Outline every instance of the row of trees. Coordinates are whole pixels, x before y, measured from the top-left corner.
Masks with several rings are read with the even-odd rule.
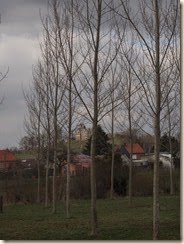
[[[40,43],[41,56],[33,70],[33,81],[29,90],[24,92],[28,108],[28,113],[25,121],[27,133],[37,138],[38,170],[38,202],[39,200],[39,189],[40,148],[44,146],[47,150],[46,169],[46,180],[45,205],[48,205],[48,172],[50,161],[50,152],[52,147],[54,153],[53,166],[53,214],[56,210],[56,198],[55,194],[56,182],[56,171],[58,146],[62,144],[63,140],[67,141],[67,173],[66,196],[66,215],[70,217],[70,172],[72,131],[81,120],[86,120],[92,127],[91,150],[91,157],[92,161],[90,174],[91,190],[91,234],[95,235],[97,228],[96,188],[96,179],[95,164],[96,160],[97,128],[99,123],[103,123],[111,132],[112,138],[111,187],[111,197],[113,197],[114,161],[114,134],[117,128],[127,127],[129,131],[129,140],[132,149],[133,141],[133,129],[137,128],[153,134],[155,139],[154,144],[155,156],[153,186],[153,239],[158,239],[159,235],[159,163],[160,141],[161,132],[168,132],[169,138],[178,130],[179,110],[179,77],[180,73],[179,58],[179,1],[167,0],[160,2],[153,0],[146,1],[138,0],[135,7],[132,1],[119,0],[115,2],[111,0],[96,0],[92,1],[86,0],[49,0],[48,5],[48,14],[41,17],[43,33]],[[130,205],[132,200],[132,160],[130,160],[129,175],[129,193]],[[169,149],[172,153],[172,142]],[[171,180],[172,178],[172,166],[171,168]]]

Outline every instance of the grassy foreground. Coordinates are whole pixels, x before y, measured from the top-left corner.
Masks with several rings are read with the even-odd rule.
[[[113,200],[103,199],[97,201],[98,219],[98,234],[94,237],[90,237],[90,224],[89,220],[90,212],[90,201],[88,200],[72,201],[71,208],[71,213],[72,215],[70,219],[66,219],[65,214],[65,208],[63,203],[57,205],[57,213],[53,215],[50,208],[45,209],[43,205],[33,204],[35,205],[14,205],[4,207],[4,212],[0,216],[0,236],[2,240],[91,240],[152,240],[152,197],[137,197],[133,199],[133,206],[129,208],[128,199],[126,198],[118,198]],[[180,200],[179,196],[166,196],[161,197],[160,212],[160,240],[180,240]]]

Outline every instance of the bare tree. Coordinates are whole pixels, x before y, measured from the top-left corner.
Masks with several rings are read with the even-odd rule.
[[[73,61],[75,56],[74,49],[74,43],[75,39],[74,30],[74,5],[73,0],[69,1],[63,1],[62,8],[59,1],[55,1],[55,4],[53,5],[54,15],[56,20],[59,36],[59,43],[60,61],[62,68],[66,75],[67,83],[66,90],[67,88],[68,94],[66,97],[67,101],[65,106],[68,113],[67,132],[68,130],[67,147],[67,173],[66,194],[66,214],[68,219],[70,216],[70,173],[71,151],[71,145],[72,129],[72,125],[73,105],[73,101],[72,94],[73,96],[72,87],[72,83],[74,80],[75,73]]]
[[[110,101],[109,108],[108,106],[106,110],[110,112],[103,118],[103,122],[104,126],[111,135],[111,147],[112,145],[111,154],[111,170],[110,191],[110,198],[113,199],[114,195],[114,175],[115,155],[115,140],[116,118],[117,111],[119,111],[119,107],[122,106],[122,97],[125,89],[121,89],[121,81],[122,75],[119,63],[116,57],[116,59],[109,69],[106,79],[108,83],[110,94],[109,93]]]
[[[111,111],[111,134],[112,150],[111,169],[111,173],[110,190],[110,198],[113,199],[114,191],[114,173],[115,155],[115,140],[114,135],[115,125],[115,112],[117,108],[116,106],[117,102],[119,102],[117,98],[119,97],[119,91],[117,94],[117,88],[120,83],[119,72],[117,71],[118,67],[118,63],[116,61],[114,67],[112,65],[110,71],[111,71],[110,80],[110,86],[112,91],[111,98],[111,104],[112,102]]]
[[[125,111],[127,111],[128,124],[129,138],[130,150],[129,171],[129,203],[131,206],[132,202],[132,193],[133,185],[132,187],[133,167],[133,127],[138,126],[139,117],[141,117],[136,112],[139,102],[138,98],[136,94],[141,88],[141,87],[133,71],[133,67],[135,67],[139,53],[136,49],[134,33],[131,30],[127,29],[126,33],[126,37],[122,43],[121,48],[119,53],[120,59],[121,70],[123,70],[122,85],[127,94],[126,95],[127,99],[126,100],[123,96],[124,102]]]
[[[44,29],[46,38],[46,44],[45,48],[47,49],[47,54],[49,58],[49,79],[47,79],[47,84],[48,86],[46,90],[49,91],[50,115],[51,119],[49,123],[53,123],[53,146],[54,150],[53,169],[53,197],[52,195],[53,202],[53,206],[52,210],[54,214],[56,211],[56,167],[58,159],[57,155],[58,147],[58,136],[59,126],[61,119],[64,118],[64,108],[62,104],[66,90],[66,75],[62,73],[62,70],[60,64],[60,51],[59,32],[58,27],[57,20],[54,15],[55,13],[54,11],[57,7],[57,1],[52,1],[54,2],[49,2],[49,12],[47,16],[42,21],[42,25]],[[62,113],[61,112],[61,106],[62,108]]]
[[[28,93],[24,92],[24,95],[26,102],[28,110],[28,117],[25,121],[25,126],[28,134],[32,134],[36,137],[37,145],[37,169],[38,175],[37,194],[37,198],[38,204],[40,201],[40,173],[41,153],[41,121],[42,107],[43,103],[42,102],[42,98],[38,83],[39,83],[40,75],[40,73],[39,62],[37,67],[33,70],[33,78],[32,87]]]
[[[176,82],[173,88],[172,87],[172,92],[171,92],[168,94],[165,108],[163,112],[164,114],[162,120],[162,131],[168,135],[169,141],[169,148],[166,148],[167,151],[169,151],[171,156],[170,161],[171,165],[170,166],[170,194],[173,195],[174,193],[173,171],[174,166],[173,161],[173,159],[174,155],[172,141],[172,136],[176,135],[178,131],[180,122],[180,114],[179,116],[180,110],[180,95],[178,89],[178,84],[177,77],[174,77],[174,81]],[[168,88],[167,86],[167,88],[166,91]]]
[[[46,151],[47,149],[46,158],[46,165],[45,186],[45,207],[49,206],[48,205],[48,186],[49,182],[48,181],[48,177],[50,165],[51,144],[52,135],[52,124],[51,126],[52,114],[50,92],[51,84],[50,86],[51,78],[51,67],[50,60],[51,56],[49,50],[47,34],[43,35],[43,40],[40,44],[41,53],[42,61],[40,64],[41,72],[42,76],[42,80],[40,83],[40,89],[42,94],[43,108],[43,121],[42,123],[47,136],[46,137]],[[46,20],[46,24],[47,26],[47,22]]]
[[[63,100],[62,107],[68,114],[65,121],[67,125],[65,127],[68,132],[67,143],[67,172],[66,195],[66,214],[68,218],[70,215],[69,211],[70,205],[70,172],[71,150],[72,127],[72,123],[74,110],[75,95],[73,91],[73,86],[74,78],[76,71],[76,64],[75,67],[73,61],[75,56],[76,56],[74,44],[76,38],[74,31],[74,5],[73,0],[60,2],[59,0],[50,0],[49,3],[49,9],[50,13],[46,21],[43,25],[48,37],[50,47],[49,48],[53,56],[53,49],[57,53],[57,57],[54,58],[54,62],[58,64],[59,69],[63,77],[64,77],[65,87],[62,87],[67,91],[63,93]],[[52,39],[57,35],[57,41]]]
[[[158,0],[148,1],[146,2],[142,0],[138,1],[139,13],[137,13],[137,21],[133,16],[127,2],[120,0],[120,3],[123,9],[123,16],[119,9],[115,12],[125,19],[125,15],[131,26],[137,34],[139,44],[142,50],[142,57],[143,55],[142,64],[140,60],[138,66],[142,70],[142,74],[146,78],[153,81],[152,86],[147,82],[143,83],[140,75],[141,74],[134,70],[143,88],[146,100],[152,112],[154,119],[154,127],[155,141],[154,145],[155,151],[154,175],[153,184],[153,239],[155,240],[159,238],[159,162],[160,140],[160,117],[161,111],[165,103],[165,97],[163,97],[163,91],[167,83],[162,82],[162,77],[167,66],[167,61],[169,57],[169,48],[172,42],[177,22],[178,8],[178,1],[168,0],[169,1],[158,2]],[[150,72],[151,69],[152,75]]]
[[[166,103],[165,114],[163,117],[163,130],[168,134],[169,140],[169,147],[168,149],[171,155],[170,176],[170,194],[173,195],[174,193],[173,171],[173,155],[172,136],[177,133],[175,132],[180,129],[180,85],[179,81],[180,77],[180,47],[179,43],[180,39],[180,23],[179,19],[180,17],[180,13],[178,13],[177,18],[178,18],[177,23],[174,34],[173,35],[173,40],[169,48],[171,55],[170,59],[168,61],[170,69],[167,73],[166,78],[171,85],[168,85],[166,88],[167,97],[166,98]],[[169,91],[170,86],[171,87],[173,88]]]
[[[77,7],[78,19],[77,23],[79,23],[78,29],[80,33],[79,37],[80,53],[79,60],[83,60],[82,64],[78,65],[79,70],[78,73],[80,83],[73,83],[76,92],[80,99],[92,124],[91,156],[92,159],[91,170],[91,234],[96,235],[97,225],[96,193],[96,175],[95,171],[96,151],[95,152],[97,137],[97,126],[100,120],[111,111],[111,107],[107,112],[107,108],[111,103],[109,95],[112,91],[108,90],[108,83],[105,82],[106,76],[110,67],[116,58],[118,50],[118,44],[122,39],[117,40],[115,36],[114,27],[114,12],[109,7],[106,1],[102,0],[95,1],[83,0],[81,1],[77,1]],[[114,1],[109,1],[112,6]]]

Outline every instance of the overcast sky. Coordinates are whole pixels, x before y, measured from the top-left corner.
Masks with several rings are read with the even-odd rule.
[[[32,78],[32,66],[38,58],[39,54],[39,37],[41,34],[40,10],[43,15],[46,12],[47,0],[0,0],[0,12],[1,16],[0,33],[0,72],[5,72],[9,66],[9,72],[7,77],[0,85],[0,99],[3,95],[5,97],[2,105],[0,105],[0,149],[13,147],[14,146],[18,146],[20,140],[25,134],[23,124],[26,109],[26,105],[23,96],[22,87],[26,88],[29,84]]]
[[[22,87],[26,88],[31,80],[32,66],[38,58],[39,54],[39,36],[41,33],[41,27],[39,11],[43,13],[46,10],[47,0],[0,0],[0,11],[1,15],[0,34],[0,72],[5,72],[9,66],[9,72],[6,79],[0,84],[0,95],[5,97],[2,105],[0,105],[0,149],[18,146],[19,141],[25,135],[23,124],[26,107],[22,92]]]

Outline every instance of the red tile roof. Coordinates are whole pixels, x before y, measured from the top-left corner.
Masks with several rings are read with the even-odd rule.
[[[87,155],[81,154],[77,154],[79,155],[75,155],[72,159],[73,162],[76,163],[80,163],[82,164],[85,163],[83,164],[87,163],[87,164],[91,163],[91,157]]]
[[[133,152],[131,153],[136,154],[144,154],[144,151],[142,147],[137,143],[135,144],[133,144]],[[131,144],[129,144],[125,146],[128,152],[130,153],[131,148],[130,145]]]
[[[16,160],[16,156],[8,150],[0,150],[0,161],[15,161]]]

